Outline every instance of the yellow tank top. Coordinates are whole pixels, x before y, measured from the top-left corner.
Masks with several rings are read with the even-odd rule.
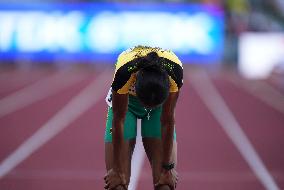
[[[137,46],[138,47],[131,48],[121,53],[118,58],[115,68],[115,72],[112,84],[112,89],[120,94],[126,94],[128,93],[132,95],[136,95],[134,86],[136,81],[136,74],[137,72],[135,59],[145,56],[151,52],[156,52],[159,57],[163,57],[167,60],[164,66],[167,71],[169,75],[170,85],[170,92],[177,92],[181,88],[183,81],[183,70],[181,61],[178,58],[172,51],[159,48],[155,47]]]

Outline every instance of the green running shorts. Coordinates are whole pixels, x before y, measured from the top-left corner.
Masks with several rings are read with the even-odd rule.
[[[146,109],[142,106],[137,97],[130,95],[129,94],[128,110],[126,114],[126,116],[124,124],[124,139],[126,140],[135,139],[137,134],[137,119],[141,119],[141,133],[142,137],[161,138],[161,125],[160,118],[162,110],[162,106],[152,109]],[[112,126],[113,112],[111,107],[108,107],[108,111],[106,125],[105,138],[105,142],[112,142],[112,131],[111,133]],[[174,139],[176,139],[176,133],[174,130]]]

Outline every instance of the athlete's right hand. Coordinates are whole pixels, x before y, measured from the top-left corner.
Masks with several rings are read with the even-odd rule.
[[[109,170],[107,174],[106,174],[104,178],[105,182],[105,186],[104,188],[108,190],[110,190],[120,185],[120,186],[124,187],[125,190],[127,190],[126,179],[124,174],[122,173],[117,172],[112,169],[110,170]]]

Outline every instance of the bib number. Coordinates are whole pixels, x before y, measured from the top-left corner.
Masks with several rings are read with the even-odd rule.
[[[110,88],[106,97],[105,100],[109,107],[112,107],[112,89]]]

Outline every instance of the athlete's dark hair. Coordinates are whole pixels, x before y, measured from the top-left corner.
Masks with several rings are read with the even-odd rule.
[[[164,67],[163,60],[164,62],[164,58],[159,57],[156,52],[151,52],[144,57],[143,57],[138,60],[138,64],[137,65],[139,70],[137,74],[136,82],[135,86],[136,94],[141,103],[148,107],[154,107],[159,105],[163,103],[168,96],[169,92],[169,79],[168,74]]]

